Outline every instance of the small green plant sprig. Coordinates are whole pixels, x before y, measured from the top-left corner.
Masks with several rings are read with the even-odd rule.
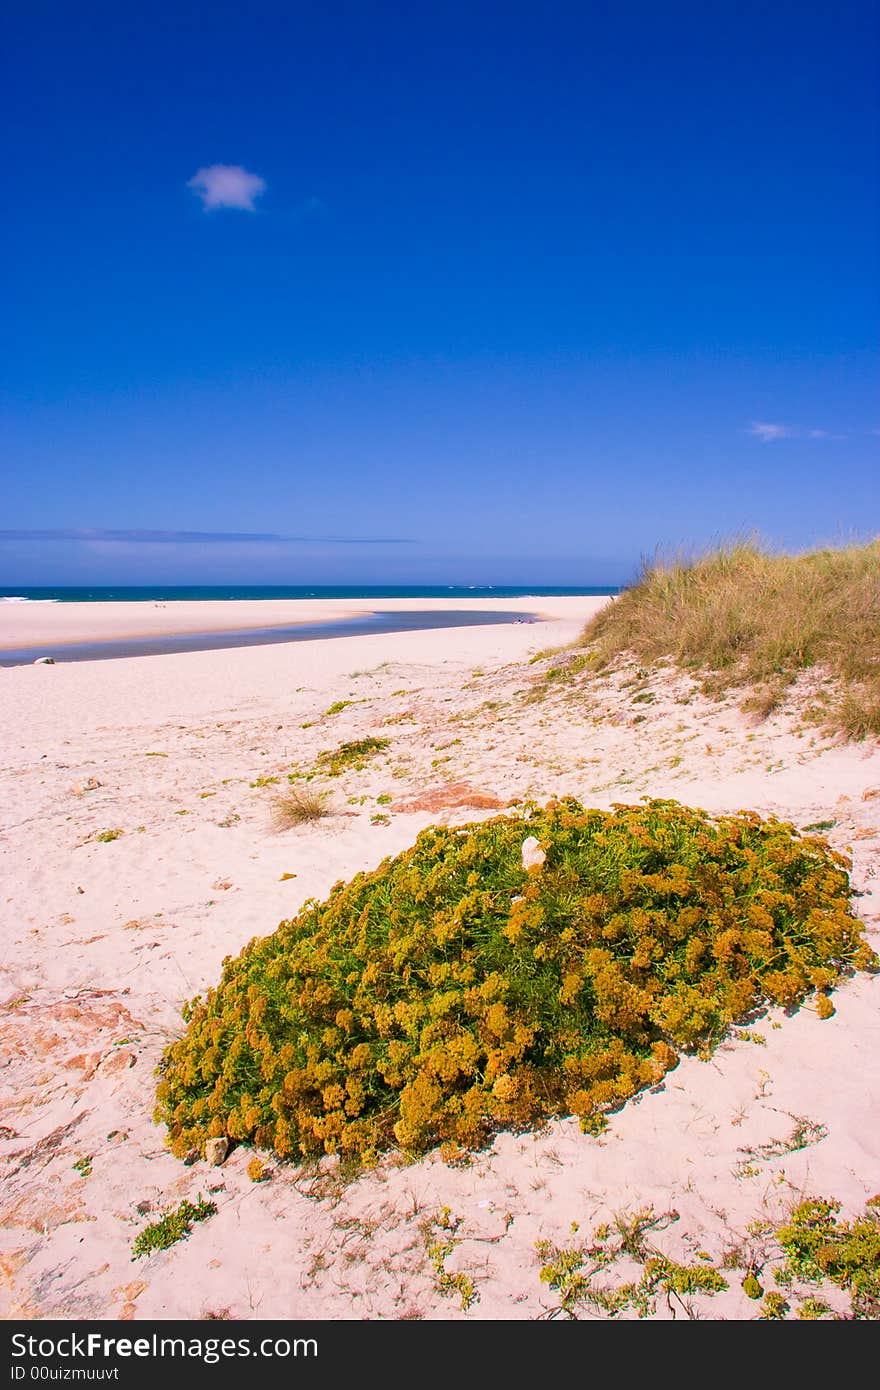
[[[317,770],[331,776],[338,776],[349,770],[362,770],[370,759],[389,746],[390,740],[376,737],[368,737],[363,739],[344,743],[334,750],[326,750],[319,755],[317,761]]]
[[[444,1206],[424,1227],[425,1247],[438,1291],[445,1297],[458,1297],[462,1311],[467,1311],[480,1298],[472,1277],[464,1272],[450,1272],[445,1264],[459,1242],[458,1229],[461,1224],[461,1218],[454,1216],[450,1209]]]
[[[880,1319],[880,1195],[867,1202],[863,1213],[850,1221],[839,1221],[840,1201],[827,1198],[809,1199],[796,1206],[775,1234],[785,1259],[775,1275],[776,1281],[785,1290],[802,1283],[820,1288],[827,1282],[849,1293],[850,1316],[855,1319]],[[812,1319],[838,1316],[823,1299],[811,1295],[801,1301],[797,1310],[799,1319]]]
[[[468,826],[425,830],[413,848],[336,887],[325,902],[308,901],[296,916],[225,963],[220,984],[185,1008],[186,1033],[165,1051],[155,1116],[167,1125],[172,1151],[181,1156],[220,1134],[296,1159],[331,1151],[367,1162],[392,1146],[413,1155],[447,1142],[473,1151],[501,1128],[529,1128],[554,1115],[574,1114],[586,1130],[601,1131],[606,1114],[673,1068],[682,1049],[708,1055],[732,1024],[770,1003],[790,1008],[815,992],[821,1003],[844,972],[878,964],[849,905],[848,862],[819,838],[801,837],[791,824],[746,813],[716,818],[667,800],[599,812],[569,800]],[[535,836],[547,854],[543,865],[524,869],[521,850],[526,836]]]
[[[840,1202],[822,1196],[798,1202],[780,1222],[760,1222],[768,1248],[761,1281],[751,1264],[740,1281],[745,1297],[761,1302],[756,1316],[761,1320],[877,1319],[880,1315],[880,1198],[869,1199],[863,1212],[850,1220],[839,1221]],[[557,1297],[557,1302],[543,1313],[543,1318],[615,1317],[622,1314],[651,1317],[662,1297],[674,1317],[679,1310],[694,1316],[690,1300],[699,1295],[712,1296],[728,1288],[727,1280],[705,1251],[698,1251],[699,1263],[681,1264],[668,1258],[653,1245],[648,1235],[679,1219],[675,1211],[657,1215],[651,1206],[632,1213],[618,1213],[611,1221],[596,1228],[589,1240],[560,1244],[548,1240],[538,1241],[535,1250],[541,1263],[540,1278]],[[849,1310],[839,1312],[822,1295],[830,1292],[830,1285],[849,1294]],[[638,1273],[622,1283],[615,1277],[620,1264],[630,1272],[634,1263]],[[736,1260],[723,1262],[728,1273],[738,1266]],[[770,1276],[778,1287],[764,1292]]]
[[[203,1221],[216,1214],[217,1206],[213,1201],[207,1201],[199,1194],[196,1205],[184,1199],[177,1208],[169,1210],[157,1221],[149,1224],[137,1235],[132,1248],[132,1258],[136,1259],[167,1248],[188,1236],[194,1223]]]
[[[656,1214],[651,1206],[632,1214],[618,1214],[612,1223],[599,1226],[589,1241],[560,1246],[546,1240],[537,1242],[535,1250],[542,1263],[540,1278],[558,1297],[558,1303],[542,1316],[548,1319],[562,1316],[576,1320],[583,1310],[599,1316],[613,1317],[632,1311],[641,1319],[655,1313],[658,1298],[663,1297],[674,1317],[677,1309],[689,1313],[688,1298],[698,1294],[713,1295],[729,1287],[721,1272],[708,1263],[680,1264],[664,1255],[648,1242],[648,1233],[678,1219],[677,1213]],[[615,1283],[610,1277],[621,1258],[642,1267],[639,1279]]]
[[[325,712],[325,717],[333,716],[341,712],[354,703],[352,700],[337,700],[331,704]]]

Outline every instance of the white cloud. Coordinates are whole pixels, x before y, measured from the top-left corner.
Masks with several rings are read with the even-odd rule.
[[[255,211],[255,199],[264,193],[267,185],[264,179],[240,166],[234,166],[218,164],[199,169],[187,184],[201,198],[205,212],[222,208]]]
[[[763,422],[753,422],[748,432],[765,443],[793,437],[795,431],[786,425]]]

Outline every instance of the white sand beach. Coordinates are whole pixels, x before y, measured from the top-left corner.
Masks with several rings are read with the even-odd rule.
[[[248,1179],[249,1149],[236,1148],[221,1168],[173,1159],[153,1118],[155,1068],[168,1041],[182,1032],[181,1004],[217,981],[223,959],[350,876],[409,846],[427,824],[484,819],[515,799],[571,795],[599,808],[659,795],[717,812],[748,808],[805,825],[830,822],[829,842],[852,855],[857,908],[875,950],[880,944],[880,754],[876,742],[846,743],[798,723],[797,699],[762,723],[741,713],[732,699],[710,704],[685,676],[657,675],[653,703],[634,707],[621,677],[533,693],[536,652],[572,640],[605,599],[480,599],[480,607],[541,614],[545,621],[0,670],[0,915],[0,1275],[0,1315],[7,1318],[324,1318],[534,1319],[550,1312],[556,1297],[540,1280],[536,1241],[564,1242],[619,1213],[652,1206],[664,1219],[655,1241],[677,1259],[704,1250],[716,1263],[752,1242],[760,1264],[760,1220],[776,1217],[800,1195],[834,1195],[851,1215],[877,1190],[880,1165],[880,976],[858,975],[834,992],[835,1016],[822,1022],[809,1004],[787,1018],[778,1009],[725,1042],[708,1062],[686,1057],[661,1086],[624,1106],[601,1137],[583,1135],[574,1120],[555,1121],[536,1134],[502,1134],[467,1166],[449,1167],[436,1155],[405,1165],[392,1156],[348,1184],[331,1158],[309,1172],[268,1159],[268,1181]],[[291,624],[375,609],[461,607],[461,601],[415,600],[201,604],[0,605],[0,646]],[[314,824],[276,832],[271,807],[289,772],[313,767],[319,752],[373,734],[391,742],[367,768],[324,780],[333,813]],[[201,1192],[219,1210],[171,1249],[132,1262],[132,1241],[147,1222]],[[444,1268],[469,1274],[477,1297],[465,1310],[427,1255],[432,1233],[454,1217],[455,1239]],[[745,1319],[756,1312],[737,1275],[702,1315]],[[786,1144],[799,1125],[804,1144]]]
[[[43,644],[54,646],[76,643],[292,626],[299,623],[333,621],[370,611],[377,606],[364,600],[341,601],[311,600],[148,601],[0,603],[0,651]]]
[[[481,596],[478,602],[432,598],[247,600],[76,602],[0,603],[0,652],[44,644],[53,649],[71,644],[209,633],[236,632],[334,622],[378,612],[438,612],[470,606],[489,612],[539,612],[558,616],[581,611],[585,600],[560,598],[547,599],[502,599]],[[587,599],[588,611],[595,600]]]

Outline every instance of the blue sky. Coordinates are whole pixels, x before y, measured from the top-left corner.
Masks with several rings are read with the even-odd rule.
[[[7,120],[0,583],[614,583],[629,578],[643,553],[757,529],[775,544],[796,547],[879,533],[877,8],[873,2],[597,3],[394,5],[359,3],[76,4],[27,0],[7,22]]]

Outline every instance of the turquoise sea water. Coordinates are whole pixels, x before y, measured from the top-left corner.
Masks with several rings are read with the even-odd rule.
[[[615,594],[620,591],[614,586],[557,587],[548,586],[513,587],[507,586],[242,586],[88,586],[84,587],[20,586],[0,586],[0,601],[106,602],[111,601],[136,601],[151,602],[285,599],[329,599],[434,598],[473,599],[539,596],[594,596]]]

